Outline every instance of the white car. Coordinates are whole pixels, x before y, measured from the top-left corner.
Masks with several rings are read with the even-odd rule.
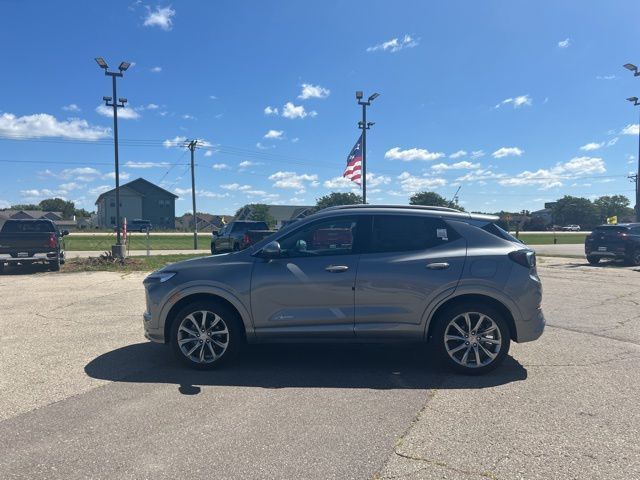
[[[581,230],[580,226],[578,225],[569,225],[562,227],[563,232],[564,231],[573,231],[577,232]]]

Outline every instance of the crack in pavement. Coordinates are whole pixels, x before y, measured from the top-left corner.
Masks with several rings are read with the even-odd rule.
[[[603,335],[593,332],[588,332],[574,328],[556,325],[548,323],[547,322],[546,327],[569,331],[586,335],[589,335],[614,341],[630,344],[636,346],[640,345],[637,341],[632,341],[624,339]]]

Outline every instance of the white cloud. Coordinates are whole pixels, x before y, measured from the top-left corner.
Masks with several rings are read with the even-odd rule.
[[[383,175],[379,175],[374,173],[367,173],[366,178],[367,184],[367,188],[374,188],[383,185],[387,185],[391,183],[391,177]]]
[[[460,158],[467,155],[467,152],[464,150],[459,150],[449,155],[449,158],[454,159]]]
[[[515,109],[519,108],[523,106],[531,106],[534,100],[527,94],[512,98],[508,98],[504,100],[495,106],[495,108],[500,108],[501,106],[511,104]]]
[[[194,120],[197,118],[189,114],[185,114],[181,116],[183,117],[182,118],[186,120]]]
[[[177,136],[172,139],[167,139],[163,141],[163,146],[166,148],[179,147],[183,147],[186,140],[186,136]]]
[[[95,196],[98,196],[103,193],[110,190],[115,187],[108,185],[101,185],[96,187],[89,190],[88,193]]]
[[[512,178],[504,178],[499,181],[500,185],[507,186],[538,185],[542,190],[563,186],[563,180],[579,178],[583,176],[604,173],[606,172],[604,161],[599,157],[575,157],[564,163],[558,163],[553,167],[549,169],[540,169],[534,172],[529,171],[525,171]]]
[[[328,189],[337,190],[344,190],[355,189],[357,185],[350,180],[344,177],[334,177],[334,178],[327,180],[323,182],[323,186]]]
[[[63,110],[73,112],[80,112],[81,110],[78,106],[78,105],[73,103],[62,107]]]
[[[213,151],[212,150],[208,150],[204,152],[203,156],[206,157],[211,157],[213,155]]]
[[[76,182],[68,182],[59,185],[59,188],[64,190],[67,191],[75,190],[83,187],[84,186]]]
[[[580,147],[580,150],[586,151],[590,151],[599,149],[604,146],[604,142],[600,143],[591,142],[584,145]]]
[[[173,26],[173,18],[176,12],[170,6],[166,7],[161,7],[157,6],[155,11],[152,11],[149,7],[143,24],[145,26],[156,26],[166,31],[170,31]]]
[[[487,180],[505,177],[505,174],[498,174],[489,169],[478,169],[474,171],[469,172],[464,175],[460,177],[456,178],[456,182],[475,182],[484,183],[485,180]]]
[[[118,119],[136,119],[140,118],[140,114],[133,108],[118,108]],[[113,118],[113,108],[103,104],[96,107],[95,111],[99,114],[106,117]]]
[[[229,197],[229,193],[220,194],[222,193],[213,192],[205,190],[196,190],[196,197],[215,198],[225,198]],[[192,191],[191,187],[186,189],[180,188],[175,188],[174,193],[179,196],[182,197],[190,196]]]
[[[264,136],[263,138],[268,139],[277,139],[279,140],[283,138],[284,131],[278,130],[269,130]]]
[[[241,171],[250,167],[262,165],[264,164],[261,162],[255,162],[247,160],[240,162],[238,166]]]
[[[241,185],[237,183],[233,183],[229,184],[226,184],[220,185],[221,188],[226,190],[237,191],[245,191],[250,190],[253,188],[249,185]]]
[[[480,167],[480,163],[472,163],[468,161],[462,161],[452,164],[439,163],[431,166],[432,170],[439,172],[447,170],[464,169],[476,169]]]
[[[159,105],[152,103],[151,103],[146,106],[146,109],[150,110],[154,110],[160,108]]]
[[[606,143],[607,147],[615,145],[618,142],[619,138],[617,137],[615,137],[613,138]]]
[[[131,161],[127,161],[125,164],[126,167],[136,169],[162,168],[171,165],[167,162],[150,162],[146,161],[142,162]]]
[[[313,117],[317,115],[316,111],[307,112],[303,105],[297,106],[291,102],[287,102],[284,106],[282,110],[282,116],[291,119],[304,118],[308,116]]]
[[[399,181],[401,190],[410,194],[427,189],[433,189],[447,185],[447,180],[441,178],[421,176],[421,177],[412,175],[405,171],[397,177]]]
[[[297,137],[293,138],[291,140],[292,143],[296,143],[299,142],[299,138]]]
[[[304,190],[308,185],[313,186],[318,186],[318,175],[314,174],[298,174],[295,172],[279,171],[267,177],[276,183],[272,184],[274,188],[291,188],[296,189],[299,191]]]
[[[298,98],[304,100],[311,98],[317,98],[322,99],[328,97],[330,94],[330,90],[321,86],[303,83],[302,86],[302,90]]]
[[[125,172],[119,171],[119,176],[120,180],[126,180],[130,178],[130,174]],[[115,172],[110,172],[104,175],[103,174],[102,179],[110,179],[115,180]]]
[[[393,53],[397,52],[405,48],[411,48],[415,47],[419,45],[419,39],[416,39],[407,34],[405,34],[401,39],[397,37],[387,41],[367,48],[366,51],[368,52],[383,51],[387,51]]]
[[[47,170],[38,173],[44,177],[52,177],[64,180],[74,180],[84,182],[90,182],[103,175],[99,170],[92,167],[75,167],[73,168],[68,168],[64,169],[58,173],[53,172],[47,169]]]
[[[277,108],[269,106],[268,106],[264,108],[264,114],[268,116],[273,115],[277,116],[279,112]]]
[[[275,145],[265,145],[260,142],[257,142],[255,147],[261,150],[265,150],[269,149],[276,148]]]
[[[567,38],[563,40],[558,42],[558,44],[557,44],[559,48],[567,48],[571,45],[571,41],[570,38]]]
[[[471,158],[474,159],[480,158],[485,156],[485,154],[483,150],[477,150],[471,152]]]
[[[640,128],[640,124],[627,124],[629,125],[625,126],[621,132],[621,134],[628,135],[639,135]]]
[[[616,75],[611,74],[609,75],[596,76],[596,79],[601,80],[611,80],[616,79]]]
[[[517,147],[501,147],[501,148],[493,152],[492,155],[495,158],[501,158],[509,156],[521,156],[524,152],[523,150]]]
[[[18,117],[10,113],[2,113],[0,116],[0,135],[19,139],[24,138],[57,137],[82,140],[96,140],[109,137],[111,130],[107,128],[90,125],[86,120],[75,118],[64,121],[57,120],[54,116],[47,114],[35,114]]]
[[[436,160],[445,156],[445,154],[441,152],[430,152],[426,149],[413,148],[405,150],[401,150],[400,147],[394,147],[386,152],[384,158],[392,160],[398,160],[407,162],[416,160],[427,161],[431,161]]]
[[[217,100],[218,98],[218,97],[214,95],[210,95],[209,98],[212,100]]]
[[[0,209],[10,208],[11,204],[11,203],[5,200],[1,200],[0,198]]]
[[[44,188],[46,189],[29,189],[20,191],[20,195],[24,198],[32,200],[55,197],[59,198],[66,199],[66,196],[69,192],[63,189],[53,190]]]
[[[160,73],[162,71],[162,67],[158,66],[157,66],[150,68],[150,72],[155,73]]]
[[[213,164],[212,167],[215,170],[229,170],[231,167],[228,165],[224,163],[215,163],[217,164]]]

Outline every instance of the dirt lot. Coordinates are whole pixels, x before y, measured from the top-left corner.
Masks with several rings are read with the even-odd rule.
[[[615,266],[591,267],[578,260],[540,258],[539,263],[545,291],[544,305],[549,327],[538,342],[512,346],[511,356],[500,370],[480,378],[459,377],[437,369],[420,349],[372,346],[251,348],[237,364],[216,372],[193,372],[174,367],[165,348],[143,340],[140,316],[144,308],[141,273],[119,274],[111,272],[60,274],[46,272],[0,276],[0,478],[273,478],[550,479],[633,479],[640,473],[640,447],[637,440],[640,421],[640,268]]]

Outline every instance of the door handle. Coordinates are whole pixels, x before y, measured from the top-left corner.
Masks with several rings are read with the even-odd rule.
[[[330,265],[325,268],[326,272],[337,273],[341,273],[346,271],[350,268],[349,267],[345,265]]]
[[[435,263],[430,263],[426,265],[426,268],[434,270],[443,270],[449,268],[449,263],[445,262],[437,262]]]

